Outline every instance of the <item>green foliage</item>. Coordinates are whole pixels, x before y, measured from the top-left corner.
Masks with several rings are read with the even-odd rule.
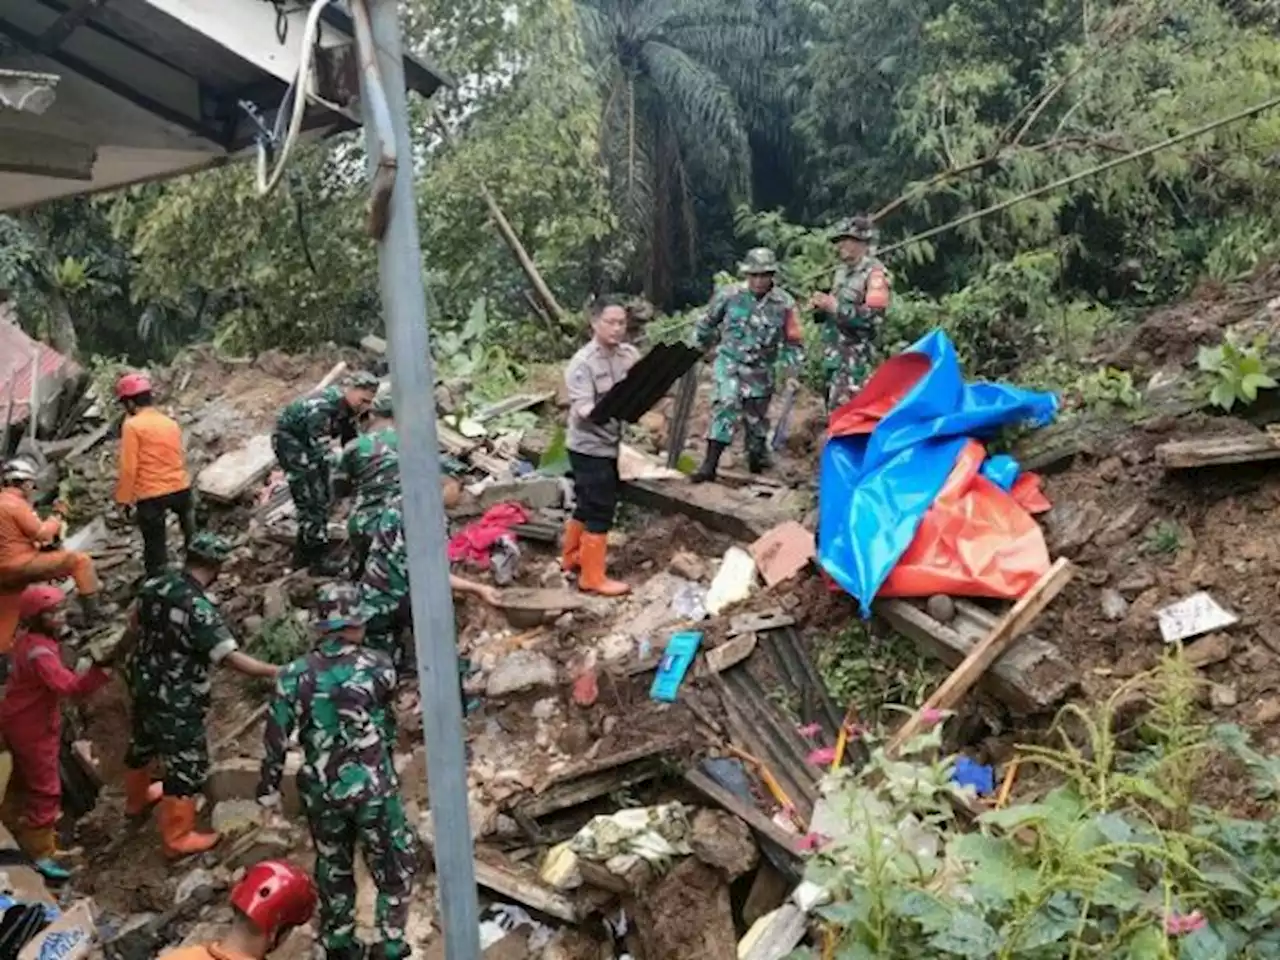
[[[818,667],[826,688],[837,703],[854,705],[858,717],[871,720],[879,717],[887,704],[916,702],[921,701],[938,678],[935,667],[917,652],[911,643],[896,635],[880,636],[873,632],[862,621],[853,621],[840,631],[822,638],[818,645]]]
[[[1215,746],[1210,732],[1197,716],[1195,671],[1174,654],[1153,674],[1138,678],[1092,711],[1072,705],[1060,715],[1053,731],[1059,745],[1022,747],[1021,763],[1043,768],[1058,784],[1038,798],[981,815],[977,831],[963,832],[953,812],[952,758],[936,759],[942,736],[938,727],[910,742],[893,758],[871,737],[869,763],[859,771],[844,769],[829,777],[824,791],[840,829],[808,864],[806,879],[826,890],[827,900],[818,910],[827,930],[827,956],[858,958],[1036,958],[1261,958],[1278,956],[1276,856],[1280,849],[1280,822],[1238,822],[1194,802]],[[1135,753],[1119,747],[1119,707],[1142,688],[1153,706],[1139,730],[1142,747]],[[1257,770],[1268,766],[1233,730],[1225,732]],[[1173,923],[1189,919],[1191,928],[1181,933]]]
[[[1156,523],[1147,530],[1143,548],[1145,553],[1160,555],[1171,555],[1176,553],[1181,549],[1183,538],[1183,529],[1176,521],[1164,520]]]
[[[1259,336],[1248,346],[1243,346],[1230,335],[1217,347],[1202,347],[1199,351],[1197,361],[1200,370],[1211,375],[1211,385],[1208,395],[1209,402],[1226,411],[1230,411],[1238,404],[1246,406],[1256,401],[1259,391],[1275,389],[1279,385],[1272,375],[1271,361],[1266,355],[1267,342],[1265,336]]]
[[[268,662],[278,664],[286,664],[301,656],[311,648],[311,638],[306,627],[299,622],[293,611],[287,611],[279,616],[265,622],[257,636],[248,641],[248,649],[252,654]]]
[[[505,348],[490,338],[489,317],[486,300],[482,297],[473,302],[466,323],[459,329],[446,329],[434,339],[433,350],[441,378],[461,377],[472,381],[476,387],[476,399],[499,397],[514,390],[524,376],[524,367],[512,358]]]
[[[1134,386],[1131,374],[1127,371],[1120,371],[1110,367],[1102,367],[1091,373],[1079,376],[1069,393],[1089,410],[1104,416],[1118,409],[1135,410],[1142,402],[1141,392]]]

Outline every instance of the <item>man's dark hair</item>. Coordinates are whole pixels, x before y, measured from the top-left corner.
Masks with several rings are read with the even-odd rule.
[[[146,391],[127,398],[129,402],[135,406],[140,408],[153,406],[153,395],[150,391]]]
[[[626,304],[624,300],[621,296],[611,294],[598,296],[591,302],[589,309],[589,314],[592,320],[599,318],[605,310],[611,307],[619,307],[626,310]]]

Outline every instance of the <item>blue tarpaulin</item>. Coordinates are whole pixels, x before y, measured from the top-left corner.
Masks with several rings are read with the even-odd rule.
[[[858,600],[863,616],[870,616],[870,604],[914,538],[924,516],[934,502],[969,440],[992,437],[1004,425],[1029,421],[1039,426],[1049,423],[1057,414],[1058,402],[1054,394],[1027,390],[1004,384],[964,382],[955,348],[942,330],[935,330],[913,345],[902,359],[918,362],[885,365],[876,375],[878,390],[864,390],[864,394],[906,391],[869,433],[830,437],[823,451],[819,487],[819,562],[834,581]],[[1004,489],[1017,477],[1017,463],[1004,456],[989,463],[992,481]],[[862,394],[832,418],[833,432],[840,433],[840,420],[864,398]]]

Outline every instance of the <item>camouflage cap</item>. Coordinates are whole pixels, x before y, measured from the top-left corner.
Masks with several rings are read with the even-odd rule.
[[[379,393],[375,398],[370,408],[370,412],[374,415],[380,417],[391,417],[394,413],[394,408],[392,396],[389,390]]]
[[[357,371],[349,376],[346,381],[346,386],[350,388],[376,391],[380,386],[381,382],[377,376],[368,371]]]
[[[864,213],[838,221],[832,231],[831,240],[834,242],[847,238],[865,242],[874,242],[878,237],[878,230],[872,218]]]
[[[745,275],[764,275],[777,273],[779,268],[776,256],[773,249],[762,247],[749,250],[740,266],[740,271]]]
[[[206,531],[197,534],[193,537],[187,551],[188,558],[219,565],[223,563],[229,558],[231,551],[231,544],[228,539],[213,533]]]
[[[365,621],[360,605],[360,590],[355,584],[334,582],[321,585],[317,592],[317,621],[313,624],[318,633],[325,634],[333,633],[347,628],[363,626]]]

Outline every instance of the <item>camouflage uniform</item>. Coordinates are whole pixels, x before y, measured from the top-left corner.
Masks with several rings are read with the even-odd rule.
[[[759,298],[745,286],[735,285],[719,290],[694,329],[694,342],[701,350],[710,347],[723,327],[715,364],[715,386],[708,440],[728,447],[740,420],[744,424],[746,449],[755,458],[765,457],[768,431],[768,409],[774,391],[775,367],[779,361],[793,374],[800,362],[803,338],[793,297],[777,286]],[[763,249],[750,251],[742,271],[746,273],[775,273],[777,268],[773,252]]]
[[[403,662],[403,647],[399,640],[399,632],[412,621],[409,606],[410,583],[402,501],[397,497],[380,510],[372,536],[360,589],[361,614],[366,626],[365,646],[388,654],[399,669]]]
[[[398,433],[394,425],[374,432],[364,434],[344,447],[339,463],[339,473],[342,479],[351,484],[355,498],[348,521],[348,533],[352,562],[352,578],[358,581],[362,575],[370,544],[382,510],[388,503],[399,498],[401,493],[398,445]]]
[[[337,435],[345,444],[357,436],[355,419],[344,398],[344,387],[332,386],[315,394],[297,399],[286,406],[279,416],[273,438],[273,448],[280,466],[284,470],[295,506],[298,525],[299,560],[311,559],[323,552],[327,543],[327,526],[331,502],[330,463],[326,440]],[[377,381],[367,374],[361,374],[351,380],[350,385],[360,387],[376,386]]]
[[[165,767],[164,791],[167,796],[190,797],[202,792],[209,767],[205,720],[210,700],[209,664],[217,664],[238,647],[217,606],[197,581],[186,570],[172,570],[143,582],[135,609],[138,643],[126,667],[126,679],[132,697],[131,737],[125,761],[127,767],[138,770],[159,759]],[[201,533],[194,538],[188,556],[220,563],[230,550],[224,539]]]
[[[875,361],[876,341],[883,324],[891,289],[891,277],[881,261],[869,252],[854,265],[842,264],[837,270],[832,289],[837,305],[836,315],[822,314],[824,351],[823,366],[827,387],[827,411],[832,412],[850,401],[860,389],[871,372]],[[856,217],[838,224],[834,240],[849,237],[871,243],[877,236],[868,218]],[[883,298],[885,306],[873,307],[867,304],[869,290],[876,290]]]
[[[290,737],[296,729],[305,758],[298,777],[298,789],[317,854],[315,873],[319,890],[321,941],[329,959],[366,956],[355,934],[356,886],[353,867],[355,848],[359,843],[378,889],[376,917],[380,938],[368,957],[399,958],[411,956],[405,932],[416,866],[415,842],[400,799],[392,752],[396,737],[393,702],[397,674],[388,656],[341,637],[339,630],[360,625],[357,588],[347,583],[320,588],[320,640],[310,653],[282,668],[268,718],[258,797],[267,805],[276,804]]]

